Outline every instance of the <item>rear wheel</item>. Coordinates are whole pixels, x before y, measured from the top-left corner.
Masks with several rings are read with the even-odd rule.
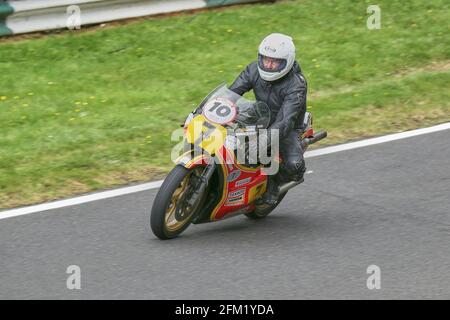
[[[178,164],[169,174],[164,181],[155,198],[151,213],[150,224],[153,232],[159,239],[170,239],[176,237],[187,228],[200,209],[206,197],[206,191],[192,208],[187,202],[192,195],[199,178],[204,168],[198,167],[192,169],[188,169]]]
[[[265,218],[268,215],[275,209],[285,196],[287,194],[287,190],[286,192],[282,193],[279,197],[276,204],[269,206],[265,208],[260,208],[256,207],[254,211],[245,214],[248,218],[256,220]]]

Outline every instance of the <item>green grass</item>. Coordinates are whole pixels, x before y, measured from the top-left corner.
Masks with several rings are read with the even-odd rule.
[[[366,27],[368,1],[350,1],[304,0],[242,6],[165,18],[152,18],[119,26],[61,33],[36,39],[0,42],[0,208],[39,202],[131,182],[160,178],[171,168],[170,151],[174,143],[170,141],[171,133],[210,90],[223,81],[231,83],[244,66],[255,58],[257,46],[263,37],[272,32],[283,32],[293,36],[298,49],[298,59],[309,82],[309,108],[314,113],[316,127],[326,128],[331,133],[327,143],[336,143],[368,136],[425,126],[450,120],[450,43],[449,32],[450,4],[443,0],[419,1],[377,1],[382,11],[382,29],[369,31]]]

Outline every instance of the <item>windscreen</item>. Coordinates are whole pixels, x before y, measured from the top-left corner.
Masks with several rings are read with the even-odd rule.
[[[201,113],[210,121],[228,127],[237,127],[241,128],[252,127],[263,129],[267,128],[269,126],[271,113],[266,103],[251,101],[239,95],[227,88],[225,83],[214,90],[204,99],[199,108]]]

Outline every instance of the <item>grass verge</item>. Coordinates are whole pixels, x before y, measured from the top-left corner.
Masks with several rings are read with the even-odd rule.
[[[450,6],[447,1],[379,1],[382,17],[381,30],[367,30],[366,25],[368,2],[303,0],[233,7],[223,10],[184,14],[168,18],[151,18],[115,27],[86,32],[71,32],[34,39],[0,42],[0,209],[34,203],[138,181],[144,181],[161,178],[171,167],[170,150],[175,143],[170,140],[171,133],[208,91],[223,81],[231,83],[243,67],[255,58],[257,45],[265,35],[276,31],[292,35],[298,47],[298,57],[309,83],[308,108],[314,113],[316,127],[328,129],[330,136],[322,145],[331,144],[450,121],[450,45],[448,21]]]

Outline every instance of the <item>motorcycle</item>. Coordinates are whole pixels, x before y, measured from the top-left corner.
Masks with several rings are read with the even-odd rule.
[[[266,191],[268,176],[266,172],[267,164],[257,163],[250,163],[248,151],[245,155],[244,161],[238,161],[237,152],[248,146],[250,136],[268,128],[271,121],[271,112],[266,103],[259,101],[251,101],[235,93],[227,88],[223,83],[206,96],[197,109],[190,113],[183,125],[184,131],[183,145],[185,150],[175,161],[176,165],[164,180],[154,200],[151,212],[150,223],[153,232],[159,239],[169,239],[177,237],[192,223],[197,224],[216,221],[242,214],[251,219],[262,219],[271,213],[283,199],[289,190],[304,181],[292,181],[282,184],[279,189],[278,201],[272,205],[258,205],[257,201]],[[303,150],[327,136],[327,131],[314,132],[312,125],[312,115],[306,111],[304,123],[300,136]],[[273,161],[283,161],[277,154]],[[242,140],[239,135],[248,137]]]

